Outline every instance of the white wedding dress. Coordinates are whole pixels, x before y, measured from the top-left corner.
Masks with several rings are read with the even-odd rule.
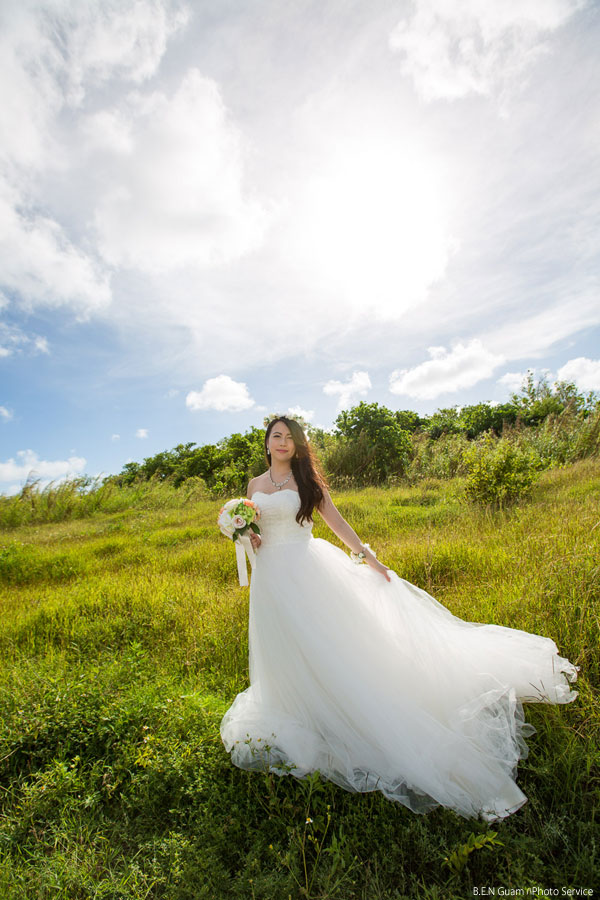
[[[442,804],[465,817],[478,817],[491,822],[515,812],[527,799],[515,782],[518,760],[529,752],[523,738],[536,732],[524,719],[522,702],[569,703],[578,695],[568,687],[580,669],[560,656],[552,639],[516,629],[462,621],[424,591],[389,571],[391,581],[366,565],[353,564],[347,553],[324,539],[312,537],[312,523],[297,524],[295,517],[301,501],[296,491],[287,489],[271,494],[255,491],[253,498],[259,507],[262,543],[257,552],[250,585],[249,644],[250,687],[237,696],[221,722],[221,738],[236,767],[292,774],[300,778],[318,769],[323,777],[350,791],[378,791],[420,814]]]

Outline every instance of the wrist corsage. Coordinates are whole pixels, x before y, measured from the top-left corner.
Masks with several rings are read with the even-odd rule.
[[[368,543],[362,544],[363,549],[357,554],[350,550],[350,556],[353,562],[357,564],[365,563],[366,553],[364,552],[364,548],[368,549],[373,553]]]

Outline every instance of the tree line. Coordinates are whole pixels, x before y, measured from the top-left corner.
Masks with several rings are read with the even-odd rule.
[[[514,454],[518,448],[530,468],[542,468],[548,465],[567,462],[598,451],[598,425],[600,400],[595,392],[583,393],[571,382],[549,383],[545,376],[536,380],[530,370],[518,392],[512,393],[509,402],[502,404],[482,403],[438,409],[431,416],[421,416],[410,410],[391,410],[384,405],[363,402],[338,414],[331,432],[305,423],[307,433],[332,487],[376,485],[404,478],[466,474],[475,464],[477,453],[496,452],[510,442],[513,454],[511,465],[516,465]],[[248,480],[264,471],[264,430],[253,426],[244,433],[234,433],[213,444],[183,443],[138,462],[128,462],[119,474],[107,477],[106,481],[121,486],[152,480],[169,482],[178,487],[192,478],[201,479],[213,495],[245,491]]]

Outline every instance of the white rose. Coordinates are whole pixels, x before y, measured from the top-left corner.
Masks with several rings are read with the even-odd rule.
[[[243,528],[247,524],[245,519],[240,515],[235,515],[232,519],[232,525],[237,529]]]

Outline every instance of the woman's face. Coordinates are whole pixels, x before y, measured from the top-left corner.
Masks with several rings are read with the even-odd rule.
[[[295,445],[290,431],[285,423],[278,421],[273,425],[267,441],[267,448],[271,454],[271,461],[276,460],[287,462],[291,461],[295,454]]]

